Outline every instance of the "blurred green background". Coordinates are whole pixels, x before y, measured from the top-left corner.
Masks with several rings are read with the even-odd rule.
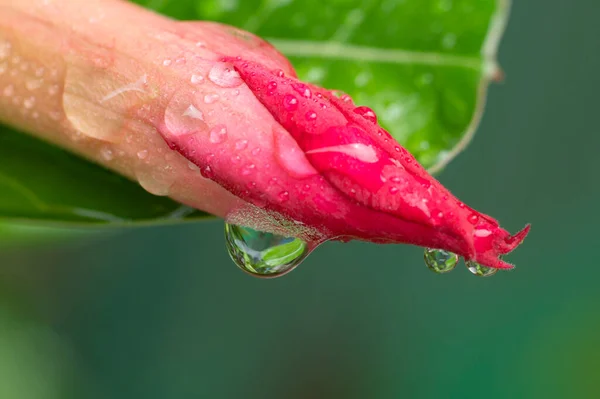
[[[435,275],[425,268],[420,248],[357,243],[323,245],[294,272],[276,280],[257,280],[239,271],[229,259],[224,247],[222,222],[126,230],[112,234],[0,251],[0,398],[292,398],[600,398],[600,311],[598,252],[600,137],[597,118],[600,59],[600,4],[595,0],[531,0],[515,2],[499,58],[508,76],[504,84],[491,86],[487,110],[474,142],[440,177],[443,183],[468,204],[497,218],[512,232],[531,221],[533,228],[529,238],[508,260],[517,264],[516,271],[500,273],[487,279],[473,277],[463,266],[448,275]]]

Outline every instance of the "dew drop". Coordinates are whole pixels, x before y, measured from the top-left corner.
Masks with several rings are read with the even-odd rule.
[[[424,252],[424,257],[425,263],[428,268],[434,272],[439,274],[446,273],[451,271],[455,268],[458,263],[459,258],[458,255],[448,251],[437,249],[426,248]]]
[[[279,69],[277,70],[274,71],[274,72],[277,76],[281,78],[285,76],[285,74],[283,70]]]
[[[207,126],[204,120],[203,113],[192,104],[193,98],[188,95],[184,95],[180,96],[176,94],[171,100],[167,106],[164,117],[165,125],[169,132],[171,134],[179,136],[191,134],[206,130]]]
[[[301,95],[302,97],[307,98],[311,98],[312,94],[310,88],[306,85],[302,83],[297,83],[292,85],[293,89]]]
[[[292,95],[288,94],[284,96],[283,102],[283,106],[285,110],[291,112],[297,109],[298,106],[298,102],[297,98]]]
[[[209,72],[208,78],[216,85],[222,87],[229,88],[236,87],[242,84],[242,80],[237,71],[229,64],[221,62],[214,65]]]
[[[200,168],[195,164],[190,161],[189,160],[187,164],[189,169],[195,172],[199,172],[200,170]]]
[[[298,238],[282,236],[258,231],[246,227],[225,223],[225,240],[228,253],[235,264],[245,272],[258,277],[277,277],[288,273],[301,263],[310,252],[309,245]]]
[[[32,109],[35,104],[35,98],[33,97],[28,97],[30,98],[26,98],[23,102],[24,107],[27,109]]]
[[[13,85],[9,85],[5,87],[2,92],[3,96],[8,97],[14,95],[14,87]]]
[[[100,152],[102,157],[105,161],[110,161],[114,158],[114,154],[112,150],[110,148],[106,147],[104,148],[102,148]]]
[[[242,176],[247,176],[253,173],[255,169],[255,165],[254,164],[250,164],[245,166],[241,169],[241,172],[240,172]]]
[[[190,79],[190,82],[193,84],[200,84],[204,82],[204,78],[202,75],[194,74],[193,74]]]
[[[166,66],[170,66],[172,64],[172,60],[168,59],[166,59],[163,61],[163,65]]]
[[[219,99],[219,95],[215,93],[216,94],[208,94],[204,96],[204,103],[209,104],[211,104],[215,102]]]
[[[209,135],[209,141],[214,144],[223,143],[227,138],[227,129],[225,125],[216,125],[210,130]]]
[[[40,88],[43,82],[41,79],[30,79],[32,80],[28,80],[25,85],[27,89],[27,90],[32,91],[37,89]]]
[[[466,261],[466,265],[469,271],[473,274],[480,277],[488,277],[493,275],[497,273],[498,269],[494,268],[488,267],[483,266],[476,262],[469,260],[470,261]]]
[[[242,140],[238,140],[235,144],[235,149],[239,151],[246,149],[248,144],[248,140],[244,140],[244,139]]]
[[[278,197],[281,202],[285,202],[289,200],[289,192],[287,191],[283,191],[278,194]]]
[[[315,112],[309,111],[305,114],[305,119],[308,121],[312,121],[316,120],[317,116],[317,114]]]
[[[373,123],[377,124],[377,117],[375,113],[370,107],[364,106],[360,106],[356,108],[355,107],[354,112]]]
[[[471,214],[468,218],[468,220],[471,224],[475,225],[478,221],[479,220],[479,216],[475,214]]]
[[[137,152],[137,157],[141,160],[146,159],[148,155],[148,150],[141,150]]]
[[[162,174],[158,172],[144,171],[136,172],[136,176],[140,185],[147,191],[152,194],[158,196],[165,196],[169,195],[171,187],[174,181],[172,177],[166,174]]]
[[[274,81],[272,81],[267,84],[267,95],[273,95],[274,93],[277,88],[277,83]]]

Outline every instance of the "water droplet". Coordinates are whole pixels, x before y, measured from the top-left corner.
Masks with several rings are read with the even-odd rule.
[[[113,151],[109,148],[107,147],[105,147],[100,150],[102,158],[106,161],[111,161],[114,157]]]
[[[293,89],[297,92],[303,97],[307,98],[311,98],[312,94],[310,88],[306,85],[302,83],[297,83],[292,85]]]
[[[373,123],[377,123],[377,117],[374,111],[370,108],[366,106],[360,106],[356,108],[355,107],[354,112],[360,115],[366,119]]]
[[[247,149],[248,141],[248,140],[238,140],[235,144],[235,149],[238,150],[244,150],[246,147]]]
[[[170,134],[176,135],[178,136],[191,134],[206,130],[208,125],[204,122],[203,113],[192,104],[193,98],[192,96],[187,94],[181,95],[175,94],[167,106],[164,118],[166,127]]]
[[[227,138],[227,129],[225,125],[216,125],[210,130],[209,137],[209,141],[212,143],[216,144],[224,142]]]
[[[28,80],[25,85],[26,85],[27,90],[32,91],[37,89],[40,88],[43,82],[43,80],[39,79],[30,79],[32,80]]]
[[[278,194],[278,197],[281,202],[285,202],[289,200],[289,192],[287,191],[283,191]]]
[[[309,111],[305,114],[305,119],[309,121],[313,121],[316,120],[317,116],[317,114],[315,112]]]
[[[9,85],[5,87],[2,92],[3,96],[9,97],[13,95],[14,93],[14,87],[13,85]]]
[[[190,161],[189,160],[187,164],[189,169],[195,172],[199,172],[200,170],[200,168],[196,165]]]
[[[475,214],[471,214],[468,218],[468,220],[470,223],[475,225],[478,221],[479,220],[479,216]]]
[[[298,106],[298,102],[297,98],[292,95],[288,94],[284,96],[283,102],[283,106],[285,110],[291,112],[297,109]]]
[[[274,72],[277,76],[281,78],[285,76],[285,74],[283,70],[279,69],[275,70]]]
[[[163,61],[163,65],[166,66],[170,66],[172,64],[172,60],[168,59],[166,59]]]
[[[59,91],[59,86],[57,85],[52,85],[52,86],[48,88],[48,93],[51,97],[52,96],[56,95]]]
[[[174,177],[167,173],[162,173],[157,171],[153,172],[149,170],[141,170],[136,172],[136,176],[140,185],[148,192],[154,195],[161,196],[165,196],[169,195],[171,187],[174,181]]]
[[[475,275],[481,277],[488,277],[493,275],[497,273],[498,269],[483,266],[476,262],[469,260],[470,261],[466,261],[466,265],[469,271]]]
[[[267,95],[273,95],[275,91],[277,88],[277,82],[273,81],[272,81],[267,84]]]
[[[236,87],[242,84],[242,80],[237,71],[229,64],[220,62],[214,65],[211,69],[208,76],[209,80],[216,84],[218,86],[228,88]]]
[[[245,166],[241,169],[241,175],[243,176],[247,176],[253,173],[255,169],[255,165],[254,164],[250,164]]]
[[[399,188],[397,187],[390,187],[389,190],[390,194],[395,194],[399,192]]]
[[[209,104],[213,103],[219,99],[219,95],[215,93],[216,94],[208,94],[204,96],[204,103]]]
[[[430,270],[437,273],[446,273],[451,271],[455,268],[458,263],[459,258],[458,255],[448,251],[437,249],[426,248],[424,253],[424,257],[425,263]]]
[[[193,74],[190,79],[190,82],[193,84],[200,84],[204,82],[204,78],[202,75],[194,74]]]
[[[309,247],[306,242],[296,238],[277,235],[258,231],[248,228],[226,223],[225,228],[225,239],[228,252],[234,263],[245,272],[258,277],[278,277],[291,271],[303,261],[310,252]]]
[[[35,104],[35,98],[33,97],[29,97],[24,100],[23,104],[26,109],[32,109]]]
[[[251,152],[251,154],[256,156],[261,152],[261,148],[259,147],[254,148]]]
[[[137,152],[137,157],[141,160],[147,158],[148,154],[148,150],[141,150]]]

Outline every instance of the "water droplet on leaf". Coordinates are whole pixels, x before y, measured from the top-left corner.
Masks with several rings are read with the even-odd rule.
[[[291,237],[286,237],[258,231],[248,228],[226,223],[225,230],[226,247],[231,258],[238,267],[249,274],[260,277],[275,277],[283,275],[295,268],[310,252],[307,243],[299,239]]]
[[[437,273],[446,273],[451,271],[455,268],[457,264],[459,259],[457,255],[451,252],[439,249],[435,249],[427,248],[424,253],[424,257],[425,263],[430,270]]]

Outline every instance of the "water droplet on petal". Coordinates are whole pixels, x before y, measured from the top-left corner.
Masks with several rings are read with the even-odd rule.
[[[230,64],[224,63],[219,62],[213,66],[209,72],[208,79],[218,86],[228,88],[236,87],[242,84],[243,81],[237,71]]]
[[[316,120],[317,116],[317,114],[315,112],[309,111],[305,114],[305,119],[308,121],[312,121]]]
[[[164,118],[165,122],[165,126],[169,133],[175,135],[185,135],[207,130],[207,126],[204,121],[203,112],[196,108],[191,102],[194,99],[187,95],[181,95],[176,94],[167,105]]]
[[[258,277],[277,277],[289,272],[302,262],[310,252],[308,244],[297,238],[281,236],[258,231],[248,228],[226,223],[225,228],[225,239],[228,252],[234,263],[245,272]]]
[[[425,263],[430,270],[437,273],[446,273],[451,271],[455,268],[458,263],[459,258],[458,255],[451,252],[439,249],[435,249],[427,248],[424,253],[424,257]]]
[[[244,166],[241,171],[241,175],[243,176],[247,176],[253,173],[255,169],[255,165],[254,164],[251,164]]]
[[[212,143],[216,144],[224,142],[227,138],[227,129],[225,125],[216,125],[210,130],[209,135],[209,141]]]
[[[106,161],[111,161],[114,157],[113,151],[109,148],[107,147],[105,147],[100,150],[102,158]]]
[[[240,150],[245,150],[243,149],[247,148],[248,142],[249,141],[244,139],[242,140],[238,140],[235,144],[235,149],[239,151]]]
[[[190,79],[190,82],[193,84],[200,84],[204,82],[204,78],[202,75],[194,74],[193,74]]]
[[[298,106],[298,102],[297,98],[292,95],[288,94],[284,96],[283,102],[283,106],[285,110],[291,112],[297,109]]]
[[[470,261],[466,261],[466,265],[469,271],[475,275],[481,277],[488,277],[493,275],[497,273],[498,269],[483,266],[476,262],[469,260]]]
[[[364,118],[368,120],[373,123],[377,123],[377,117],[374,111],[370,108],[366,106],[360,106],[356,108],[355,107],[354,112],[360,115]]]
[[[289,193],[288,191],[284,191],[279,193],[278,197],[281,202],[285,202],[289,200]]]
[[[204,103],[209,104],[211,104],[215,102],[219,99],[219,95],[215,93],[216,94],[208,94],[204,96]]]
[[[310,89],[306,84],[300,83],[296,83],[292,85],[292,86],[295,91],[299,93],[302,97],[307,98],[311,98],[312,94],[311,90]]]
[[[267,95],[271,95],[274,94],[274,93],[277,88],[277,83],[274,81],[272,81],[267,84]]]
[[[141,160],[147,158],[148,154],[148,150],[141,150],[137,152],[137,157]]]
[[[475,214],[471,214],[468,218],[468,220],[470,223],[475,225],[478,221],[479,220],[479,216]]]

